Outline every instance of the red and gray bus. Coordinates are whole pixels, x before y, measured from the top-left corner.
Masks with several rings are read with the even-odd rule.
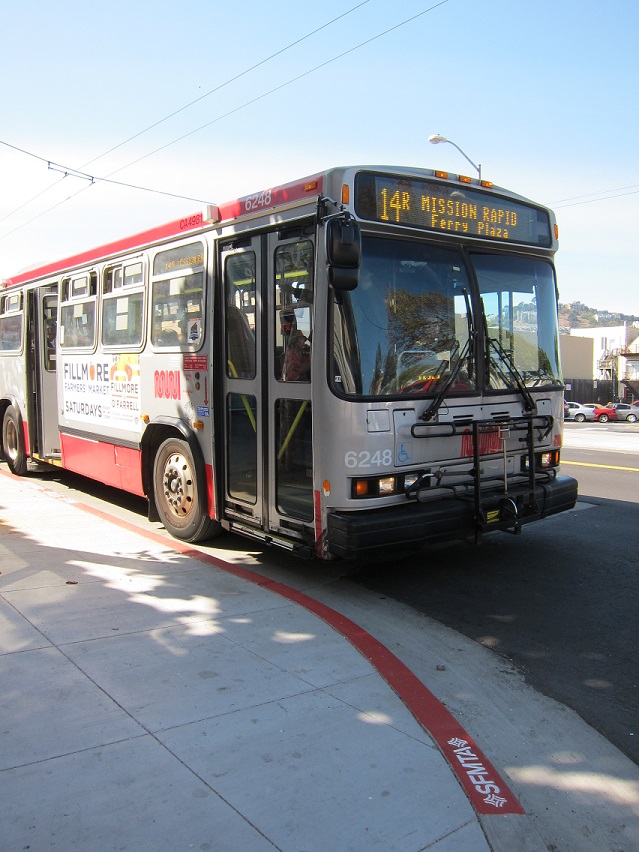
[[[559,355],[556,281],[553,263],[558,233],[552,211],[486,181],[437,171],[399,167],[343,167],[257,193],[9,278],[0,289],[0,412],[3,456],[13,474],[26,474],[31,460],[61,467],[146,498],[150,521],[160,521],[172,535],[192,543],[228,530],[299,553],[330,559],[418,549],[432,540],[473,536],[496,530],[519,532],[524,525],[575,506],[577,482],[559,473],[563,423],[563,387]]]

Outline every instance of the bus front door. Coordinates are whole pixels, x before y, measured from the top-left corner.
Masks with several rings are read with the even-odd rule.
[[[310,357],[312,304],[313,246],[309,239],[284,240],[274,233],[260,236],[226,247],[220,256],[225,295],[223,316],[224,334],[224,509],[226,517],[237,525],[245,524],[267,536],[278,536],[307,544],[312,543],[314,526],[312,462]]]
[[[30,437],[32,455],[50,461],[61,458],[58,420],[57,381],[56,371],[57,361],[57,324],[58,294],[57,285],[47,285],[30,292],[29,321],[31,332],[29,336],[30,380],[31,387],[29,420],[32,425]]]

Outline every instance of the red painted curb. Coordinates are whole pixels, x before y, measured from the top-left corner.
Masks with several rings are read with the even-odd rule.
[[[82,503],[73,500],[72,505],[85,512],[148,538],[184,555],[215,567],[229,574],[273,592],[313,613],[338,632],[366,658],[402,701],[417,721],[431,737],[442,752],[466,793],[475,811],[480,815],[511,814],[525,815],[523,807],[476,743],[451,713],[398,657],[359,625],[330,607],[295,589],[244,567],[231,564],[219,558],[196,549],[188,544],[134,524]],[[38,483],[40,489],[57,498],[57,493]],[[24,481],[9,472],[0,471],[4,475],[19,481]]]

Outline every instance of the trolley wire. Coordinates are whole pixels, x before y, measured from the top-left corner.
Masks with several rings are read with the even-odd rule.
[[[572,197],[555,202],[550,205],[555,209],[561,209],[568,207],[583,205],[617,198],[639,193],[639,184],[634,184],[626,186],[604,190],[594,193]],[[613,195],[608,193],[617,193]]]
[[[284,82],[217,117],[119,168],[109,174],[109,176],[120,172],[152,156],[210,126],[252,105],[333,63],[392,32],[416,20],[424,15],[449,2],[449,0],[441,0],[428,8],[373,36],[321,63]]]
[[[48,208],[21,225],[0,236],[0,241],[30,224],[78,195],[99,182],[113,183],[124,187],[192,200],[180,195],[112,180],[112,176],[121,172],[169,147],[283,89],[394,31],[411,23],[426,14],[446,4],[449,0],[440,1],[348,49],[231,110],[134,160],[102,177],[91,175],[54,163],[57,169],[63,172],[63,180],[70,175],[91,181],[88,185]],[[221,88],[227,84],[222,84],[184,107],[136,134],[133,139]],[[268,59],[281,54],[288,48],[283,49],[231,79],[228,83],[264,64]],[[363,1],[347,12],[327,23],[314,32],[318,31],[363,5]],[[124,144],[124,142],[96,158],[99,159]],[[291,47],[313,34],[309,34],[288,46]],[[42,157],[36,158],[48,163],[54,162]],[[1,140],[0,144],[9,145]]]
[[[81,168],[84,168],[125,145],[198,103],[213,94],[233,83],[313,36],[370,2],[370,0],[364,0],[343,13],[339,15],[256,63],[188,103],[153,123],[84,164]]]
[[[349,9],[244,70],[183,106],[159,119],[126,139],[83,164],[79,169],[84,169],[106,156],[210,96],[308,39],[370,2],[370,0],[363,0]],[[0,219],[1,223],[20,211],[61,183],[68,176],[87,178],[86,174],[80,174],[77,170],[61,167],[64,175],[54,183],[45,188]],[[0,237],[2,239],[34,221],[89,188],[85,186],[73,194],[51,206],[36,216]],[[1,142],[25,154],[29,153],[7,143]],[[93,178],[92,183],[104,179]],[[142,187],[131,188],[153,191]],[[176,195],[187,200],[192,200],[184,196]],[[174,195],[171,193],[161,193],[159,194]],[[113,181],[106,182],[117,183]]]

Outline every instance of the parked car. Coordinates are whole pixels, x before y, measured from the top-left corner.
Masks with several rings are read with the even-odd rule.
[[[594,421],[604,423],[610,420],[617,420],[617,415],[616,410],[610,406],[606,406],[593,409],[594,415]]]
[[[617,420],[624,420],[630,422],[636,422],[639,418],[639,409],[635,406],[625,403],[613,403],[611,407],[615,410]]]
[[[564,402],[565,408],[564,415],[565,419],[571,419],[579,422],[583,422],[586,420],[594,420],[594,409],[580,403],[569,401]]]

